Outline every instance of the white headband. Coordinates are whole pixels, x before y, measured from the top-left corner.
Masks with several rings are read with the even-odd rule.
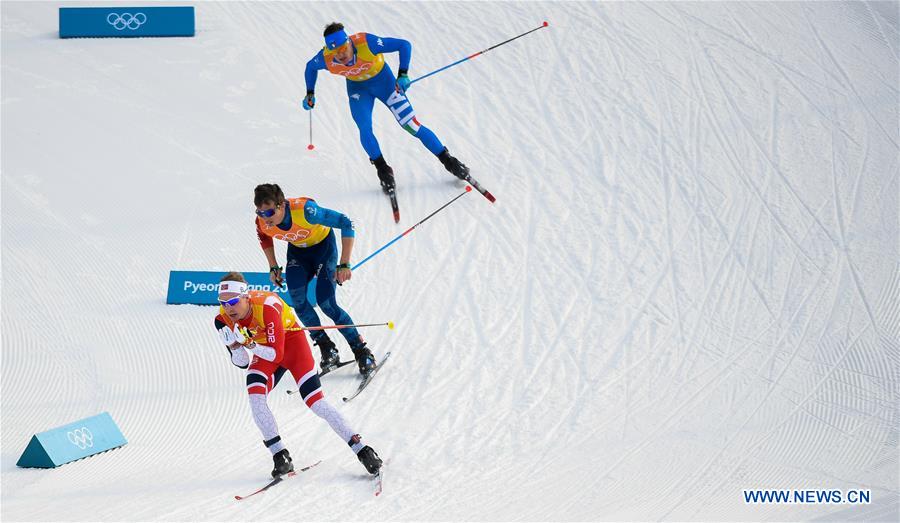
[[[229,281],[220,281],[218,293],[220,294],[225,293],[236,293],[242,295],[247,293],[249,288],[247,283],[238,281]]]

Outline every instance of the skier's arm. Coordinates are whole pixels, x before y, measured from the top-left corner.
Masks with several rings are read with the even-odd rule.
[[[274,244],[273,239],[269,236],[263,233],[262,230],[259,219],[255,219],[255,223],[257,236],[261,248],[265,251],[270,248],[274,248]]]
[[[305,80],[307,93],[314,92],[318,71],[326,69],[323,52],[321,49],[314,57],[307,62],[305,72]]]
[[[246,351],[243,347],[239,347],[233,350],[226,346],[226,349],[229,353],[231,361],[234,365],[240,368],[247,368],[249,365],[249,357]],[[223,329],[230,329],[220,316],[217,316],[215,320],[215,328],[221,333]]]
[[[283,280],[281,276],[282,270],[278,265],[275,254],[274,243],[272,238],[262,232],[260,225],[260,221],[255,219],[258,240],[266,258],[270,269],[270,280],[276,285],[280,287],[283,283]]]
[[[319,224],[334,228],[339,228],[341,231],[341,251],[340,255],[339,268],[336,275],[339,284],[350,278],[349,266],[355,240],[355,230],[352,220],[344,214],[336,211],[319,206],[312,200],[308,200],[305,205],[304,210],[304,215],[307,221],[312,224]]]
[[[343,213],[320,206],[312,200],[307,200],[304,207],[304,216],[307,221],[312,224],[317,224],[340,229],[342,238],[353,238],[355,235],[354,225],[350,218]]]
[[[265,302],[263,306],[263,318],[266,331],[257,335],[265,335],[266,344],[254,344],[250,350],[257,356],[262,359],[276,363],[281,362],[284,354],[284,329],[282,321],[282,305],[280,300],[276,297],[270,296]]]
[[[354,244],[354,236],[343,236],[342,234],[341,245],[342,247],[339,265],[345,266],[349,266],[353,248]]]
[[[409,67],[411,59],[412,45],[408,40],[396,38],[382,37],[367,33],[366,38],[368,47],[374,54],[389,52],[399,52],[399,64],[398,75],[406,73]]]

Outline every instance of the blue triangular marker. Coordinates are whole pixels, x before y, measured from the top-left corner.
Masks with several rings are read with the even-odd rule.
[[[20,458],[16,465],[20,467],[41,468],[54,468],[56,465],[52,460],[36,435],[34,435]]]

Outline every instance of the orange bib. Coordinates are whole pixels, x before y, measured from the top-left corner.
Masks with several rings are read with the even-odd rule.
[[[373,54],[366,41],[366,33],[358,33],[349,37],[356,49],[356,60],[353,65],[347,66],[334,61],[335,51],[324,47],[323,52],[326,68],[333,74],[343,76],[349,80],[358,82],[367,80],[379,74],[384,66],[384,59],[383,54]]]

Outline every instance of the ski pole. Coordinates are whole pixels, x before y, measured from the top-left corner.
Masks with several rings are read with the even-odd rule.
[[[308,150],[313,150],[315,146],[313,145],[312,138],[312,112],[310,109],[309,114],[309,141]]]
[[[351,271],[356,269],[406,235],[418,226],[448,206],[461,197],[468,193],[472,190],[471,186],[466,186],[465,191],[455,197],[402,233],[352,267],[351,266]]]
[[[540,29],[549,25],[547,21],[544,21],[542,25],[505,41],[461,59],[451,64],[447,65],[415,79],[410,82],[410,85],[418,81],[459,64],[488,52],[489,51]]]
[[[392,331],[394,327],[394,323],[389,321],[390,322],[363,324],[349,324],[326,326],[300,327],[292,327],[284,330],[291,331],[300,331],[305,330],[310,331],[314,331],[330,329],[335,329],[356,328],[378,326],[386,326]]]

